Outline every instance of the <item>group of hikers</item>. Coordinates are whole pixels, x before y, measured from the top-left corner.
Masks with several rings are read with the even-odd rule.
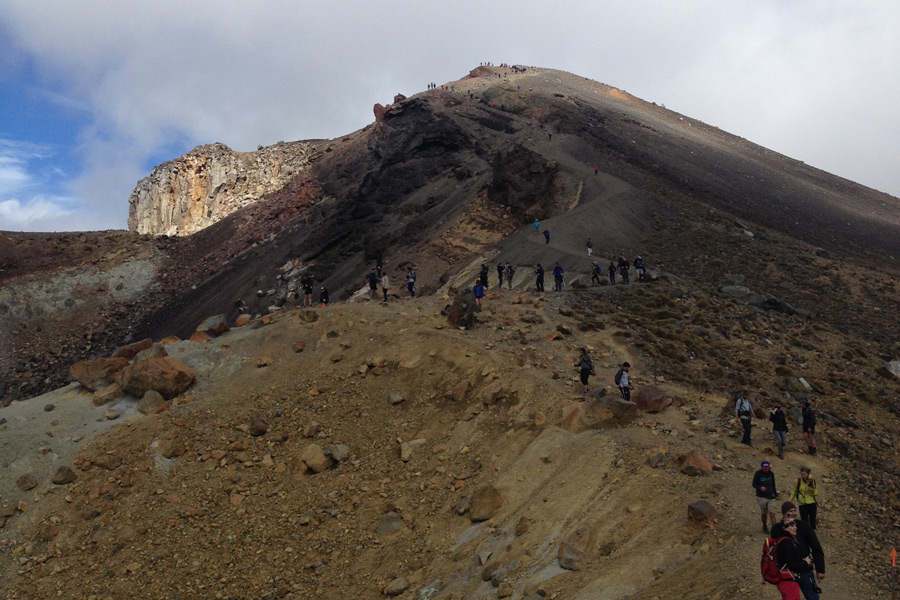
[[[595,368],[587,348],[581,347],[580,353],[573,366],[579,371],[580,380],[583,386],[584,395],[590,394],[589,380],[590,376],[595,374]],[[631,398],[631,392],[634,388],[629,376],[630,366],[629,362],[624,362],[615,375],[614,380],[615,385],[617,386],[624,401],[630,402]]]
[[[383,302],[387,302],[390,285],[389,277],[382,264],[378,263],[367,276],[367,280],[369,287],[369,299],[374,301],[377,297],[377,292],[380,285],[383,296]],[[411,297],[415,298],[415,286],[417,274],[412,264],[408,269],[406,275],[407,287],[407,291]]]
[[[741,443],[752,447],[751,434],[752,426],[758,423],[755,409],[746,392],[741,392],[735,402],[735,417],[743,432]],[[808,398],[803,398],[799,403],[801,410],[801,425],[802,433],[810,455],[817,455],[815,435],[815,427],[817,423],[817,417]],[[779,403],[770,411],[769,420],[773,425],[773,435],[778,448],[778,458],[783,459],[783,450],[786,445],[788,429],[786,415]]]
[[[801,467],[800,473],[792,487],[789,500],[780,504],[781,520],[776,522],[777,498],[778,494],[774,474],[768,461],[762,461],[760,468],[754,475],[752,484],[756,492],[756,499],[761,511],[762,528],[767,537],[764,543],[761,565],[764,580],[777,586],[783,600],[800,600],[801,591],[805,600],[819,600],[821,589],[818,584],[825,577],[825,565],[824,552],[815,532],[817,523],[817,501],[818,489],[809,467]]]
[[[752,482],[760,512],[763,532],[768,535],[763,547],[761,567],[764,580],[777,586],[783,600],[800,600],[802,594],[805,600],[818,600],[821,590],[818,585],[825,575],[824,553],[815,532],[817,524],[818,486],[808,466],[801,467],[788,499],[780,505],[781,521],[776,518],[778,492],[770,461],[764,460],[754,475]],[[735,401],[735,418],[742,431],[742,443],[752,446],[751,433],[753,424],[757,422],[756,411],[746,392],[741,392]],[[778,449],[778,458],[783,459],[788,434],[787,415],[779,403],[770,410],[769,419],[773,426],[773,437]],[[809,455],[816,455],[815,434],[816,416],[807,398],[800,402],[802,428]]]

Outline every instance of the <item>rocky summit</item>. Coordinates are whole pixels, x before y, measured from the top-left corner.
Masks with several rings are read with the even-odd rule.
[[[477,68],[461,79],[375,107],[372,125],[334,140],[294,142],[243,154],[213,144],[157,168],[132,196],[131,232],[0,235],[0,585],[6,598],[406,598],[410,599],[529,598],[775,598],[779,592],[762,581],[758,566],[763,537],[751,480],[762,459],[771,461],[781,501],[789,499],[801,467],[809,467],[819,486],[818,533],[827,556],[823,593],[832,598],[890,598],[890,550],[900,532],[900,477],[895,448],[900,422],[898,255],[900,200],[838,178],[612,87],[556,70],[517,66]],[[754,400],[753,447],[741,444],[733,400],[742,391]],[[767,416],[776,405],[788,412],[788,445],[780,461]],[[645,277],[610,283],[607,268],[621,257],[647,265]],[[803,400],[818,413],[816,454],[810,454],[798,424]],[[623,362],[631,363],[632,403],[623,400],[613,378]],[[367,274],[380,264],[389,288],[370,300]],[[595,367],[586,392],[575,368],[584,347]],[[489,280],[480,311],[471,292],[484,264]],[[534,285],[537,264],[546,271],[545,293]],[[304,307],[303,286],[312,280],[314,306]],[[406,289],[409,268],[415,271],[415,298]],[[510,264],[500,286],[496,266]],[[563,269],[559,292],[552,271]]]

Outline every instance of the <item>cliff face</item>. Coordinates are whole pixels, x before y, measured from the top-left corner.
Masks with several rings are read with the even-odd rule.
[[[223,144],[200,146],[180,158],[157,166],[149,176],[139,181],[129,200],[128,229],[143,234],[184,236],[202,230],[241,208],[253,204],[263,195],[279,189],[321,155],[312,142],[280,143],[248,153],[235,152]]]

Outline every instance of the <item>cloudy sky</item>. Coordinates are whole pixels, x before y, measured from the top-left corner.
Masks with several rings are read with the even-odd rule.
[[[373,121],[372,105],[389,102],[395,93],[414,94],[433,82],[457,80],[482,61],[521,63],[569,71],[619,88],[828,171],[900,197],[900,68],[900,4],[895,0],[679,0],[474,2],[302,0],[155,0],[140,3],[110,0],[0,0],[0,230],[52,231],[126,228],[129,196],[137,181],[161,162],[182,155],[195,146],[220,141],[241,152],[288,140],[339,137]]]

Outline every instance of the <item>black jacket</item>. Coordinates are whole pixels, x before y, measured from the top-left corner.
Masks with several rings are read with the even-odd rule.
[[[794,573],[798,574],[810,571],[813,568],[803,559],[808,555],[808,551],[804,552],[805,548],[800,545],[798,538],[788,538],[779,542],[776,548],[776,555],[779,568],[785,567]],[[785,535],[783,531],[781,535]]]
[[[788,432],[788,428],[786,422],[786,416],[784,412],[779,408],[778,410],[770,414],[769,419],[773,424],[773,431],[779,431]]]
[[[815,532],[812,528],[810,524],[805,521],[797,520],[798,526],[796,540],[796,544],[803,556],[812,555],[816,573],[825,574],[825,565],[824,552]],[[779,522],[772,527],[771,536],[775,539],[786,535],[784,531],[783,522]]]
[[[760,468],[755,474],[753,479],[752,486],[755,488],[757,496],[769,499],[773,499],[777,497],[777,493],[775,485],[775,478],[774,473],[770,470],[767,472]],[[765,492],[759,489],[764,486],[766,487]]]

